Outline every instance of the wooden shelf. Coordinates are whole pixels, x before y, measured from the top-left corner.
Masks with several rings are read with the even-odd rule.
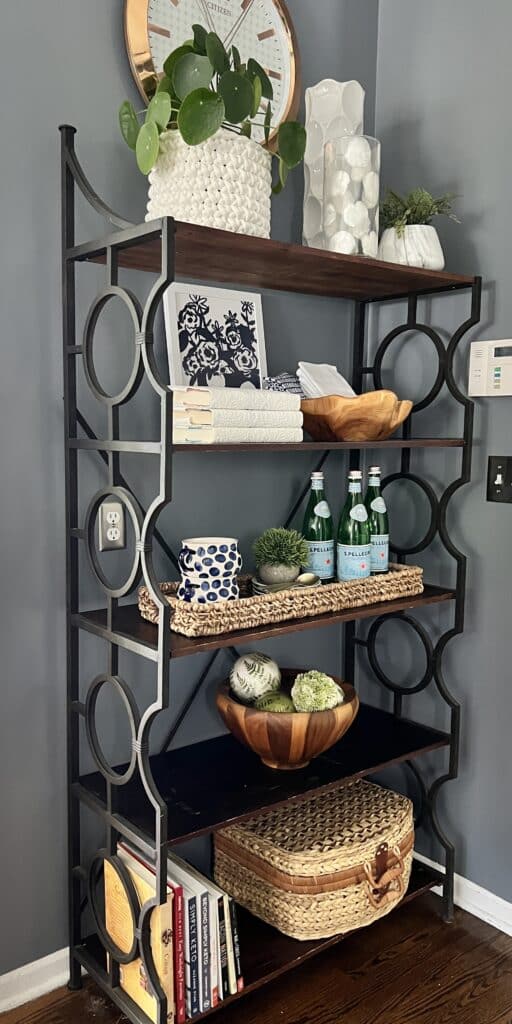
[[[221,444],[202,445],[198,444],[179,444],[173,445],[173,452],[223,453],[222,452],[234,453],[253,451],[261,452],[292,451],[348,451],[356,449],[363,450],[429,448],[459,448],[464,447],[464,438],[391,438],[383,441],[370,441],[318,442],[306,441],[295,443],[263,443]]]
[[[432,293],[472,287],[475,277],[401,266],[361,256],[346,256],[304,246],[233,233],[176,221],[176,249],[175,272],[178,277],[261,288],[367,301]],[[134,241],[135,230],[120,232],[110,238],[119,249],[119,265],[126,268],[159,273],[161,268],[160,221],[141,225],[137,232],[145,231],[145,238]],[[69,249],[67,258],[105,263],[106,238]]]
[[[238,918],[242,968],[245,986],[241,993],[229,997],[212,1010],[195,1017],[194,1021],[207,1017],[242,999],[247,995],[309,960],[355,933],[341,934],[322,940],[299,941],[284,935],[241,908],[238,908]],[[123,1012],[129,1012],[142,1024],[150,1024],[149,1019],[120,988],[110,989],[106,965],[105,951],[96,936],[92,936],[76,949],[77,958],[96,981],[116,1003]],[[414,861],[408,890],[402,902],[392,913],[398,913],[402,905],[422,895],[443,882],[443,875],[418,861]]]
[[[230,734],[151,757],[151,771],[156,785],[169,810],[168,843],[172,845],[212,831],[271,807],[291,801],[300,801],[315,791],[333,788],[348,778],[362,778],[392,764],[396,764],[449,744],[449,735],[370,706],[363,704],[352,726],[338,743],[303,769],[292,771],[280,771],[267,768],[254,753],[240,743]],[[154,827],[154,812],[137,775],[117,791],[116,802],[117,812],[122,819],[129,820],[143,836],[152,837]],[[99,771],[80,778],[76,793],[83,801],[105,807],[105,780]]]
[[[226,633],[221,635],[190,638],[171,632],[170,657],[175,658],[278,636],[293,632],[328,626],[336,623],[359,620],[417,608],[431,604],[454,600],[456,591],[426,584],[422,594],[350,609],[344,611],[313,616]],[[157,627],[142,618],[136,604],[119,606],[114,615],[112,633],[106,634],[107,618],[105,609],[86,611],[73,616],[73,623],[93,634],[115,639],[119,646],[156,658],[157,648]]]

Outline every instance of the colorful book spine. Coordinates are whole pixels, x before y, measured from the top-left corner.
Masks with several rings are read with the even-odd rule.
[[[236,984],[237,993],[244,989],[244,982],[242,973],[240,951],[240,945],[237,919],[236,906],[234,901],[231,897],[229,900],[230,915],[233,941],[233,948],[235,964]]]
[[[219,995],[223,1000],[229,996],[228,954],[227,945],[227,938],[225,912],[225,905],[223,897],[219,897],[218,902],[219,936]]]
[[[176,1018],[177,1024],[185,1024],[186,1016],[185,993],[184,937],[184,899],[182,886],[169,881],[174,894],[173,908],[174,956],[174,971]]]
[[[199,961],[198,950],[197,900],[195,896],[190,896],[187,901],[186,929],[188,933],[186,937],[186,949],[189,957],[185,961],[185,968],[187,1004],[187,1012],[189,1017],[193,1017],[200,1013]]]
[[[205,891],[201,894],[200,901],[200,913],[201,917],[200,921],[201,937],[201,966],[202,970],[201,977],[202,1013],[212,1008],[211,974],[210,971],[210,917],[208,893]]]

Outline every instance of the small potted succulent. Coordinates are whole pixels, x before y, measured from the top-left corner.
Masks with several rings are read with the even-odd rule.
[[[295,530],[290,530],[283,528],[269,528],[254,542],[253,551],[256,566],[260,579],[267,584],[290,583],[295,581],[299,575],[302,566],[307,565],[308,555],[308,549],[307,544],[303,536]]]
[[[236,45],[227,51],[218,35],[195,23],[192,38],[171,52],[164,63],[164,70],[141,124],[132,104],[125,100],[119,111],[120,130],[126,143],[135,153],[139,169],[149,177],[150,187],[146,221],[164,216],[241,233],[270,237],[270,195],[282,191],[290,170],[302,161],[307,135],[303,126],[293,121],[282,122],[276,129],[272,122],[273,86],[266,72],[253,57],[243,62]],[[272,189],[272,154],[277,159],[277,178]],[[255,133],[265,140],[265,148],[254,137]]]
[[[444,256],[437,232],[431,221],[436,217],[444,215],[455,221],[459,222],[452,210],[454,194],[448,193],[436,198],[423,188],[416,188],[403,197],[390,189],[381,206],[380,215],[381,225],[384,229],[379,246],[378,255],[380,259],[399,264],[435,270],[443,270],[445,263]]]

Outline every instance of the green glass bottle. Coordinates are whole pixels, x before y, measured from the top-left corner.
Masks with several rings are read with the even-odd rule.
[[[348,496],[342,511],[338,530],[337,545],[337,576],[339,581],[347,581],[365,578],[370,576],[370,555],[371,551],[368,515],[362,496],[362,474],[358,469],[349,472],[348,485]]]
[[[389,572],[389,521],[386,504],[381,494],[381,472],[380,467],[374,466],[369,468],[368,486],[365,498],[365,506],[367,511],[370,534],[371,554],[370,559],[371,575]]]
[[[311,490],[304,518],[302,533],[308,545],[308,564],[304,568],[315,574],[322,580],[332,580],[335,572],[334,529],[331,511],[325,496],[324,485],[324,476],[322,472],[313,472],[311,476]]]

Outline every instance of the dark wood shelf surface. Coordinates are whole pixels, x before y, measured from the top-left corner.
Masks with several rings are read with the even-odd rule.
[[[195,1021],[208,1017],[236,1002],[242,998],[342,941],[356,933],[340,934],[326,939],[299,941],[284,935],[241,908],[237,908],[240,939],[241,961],[245,987],[241,992],[222,1001],[213,1009],[195,1017]],[[149,1018],[132,1002],[120,988],[111,991],[109,987],[105,951],[94,934],[76,949],[76,957],[121,1010],[131,1012],[141,1024],[150,1024]],[[402,902],[392,913],[399,913],[402,906],[442,883],[444,875],[414,860],[408,890]]]
[[[356,449],[362,450],[432,448],[457,448],[464,447],[464,438],[458,438],[391,438],[383,441],[366,441],[320,442],[306,441],[294,443],[264,443],[218,444],[179,444],[173,445],[173,451],[178,452],[223,453],[221,452],[235,453],[253,451],[262,452],[289,451],[348,451]]]
[[[171,632],[171,657],[175,658],[273,637],[307,629],[317,628],[343,622],[363,619],[413,609],[431,604],[454,600],[456,591],[426,584],[422,594],[346,610],[341,612],[318,615],[236,631],[220,635],[190,638]],[[113,620],[114,634],[118,639],[120,646],[136,649],[150,657],[157,656],[157,627],[142,618],[135,603],[118,607]],[[92,633],[103,635],[107,622],[106,611],[101,609],[82,612],[72,617],[74,624]]]
[[[365,300],[410,296],[471,287],[475,277],[440,271],[432,271],[393,264],[361,256],[348,256],[288,243],[233,233],[177,221],[175,273],[179,277],[315,295]],[[158,222],[154,222],[154,231],[151,225],[143,225],[147,238],[134,244],[129,236],[119,250],[119,265],[126,268],[160,273],[161,251]],[[77,246],[68,252],[68,258],[105,263],[105,240]]]
[[[284,772],[267,768],[255,754],[229,734],[151,757],[151,770],[158,789],[169,810],[168,839],[170,845],[207,833],[276,805],[302,800],[314,791],[332,788],[350,778],[361,778],[388,766],[448,745],[450,741],[449,735],[373,707],[363,704],[353,725],[338,743],[303,769]],[[116,798],[118,816],[131,822],[139,832],[148,837],[153,835],[154,814],[138,776],[119,788]],[[105,781],[100,772],[81,777],[78,793],[87,801],[88,794],[105,805]]]

